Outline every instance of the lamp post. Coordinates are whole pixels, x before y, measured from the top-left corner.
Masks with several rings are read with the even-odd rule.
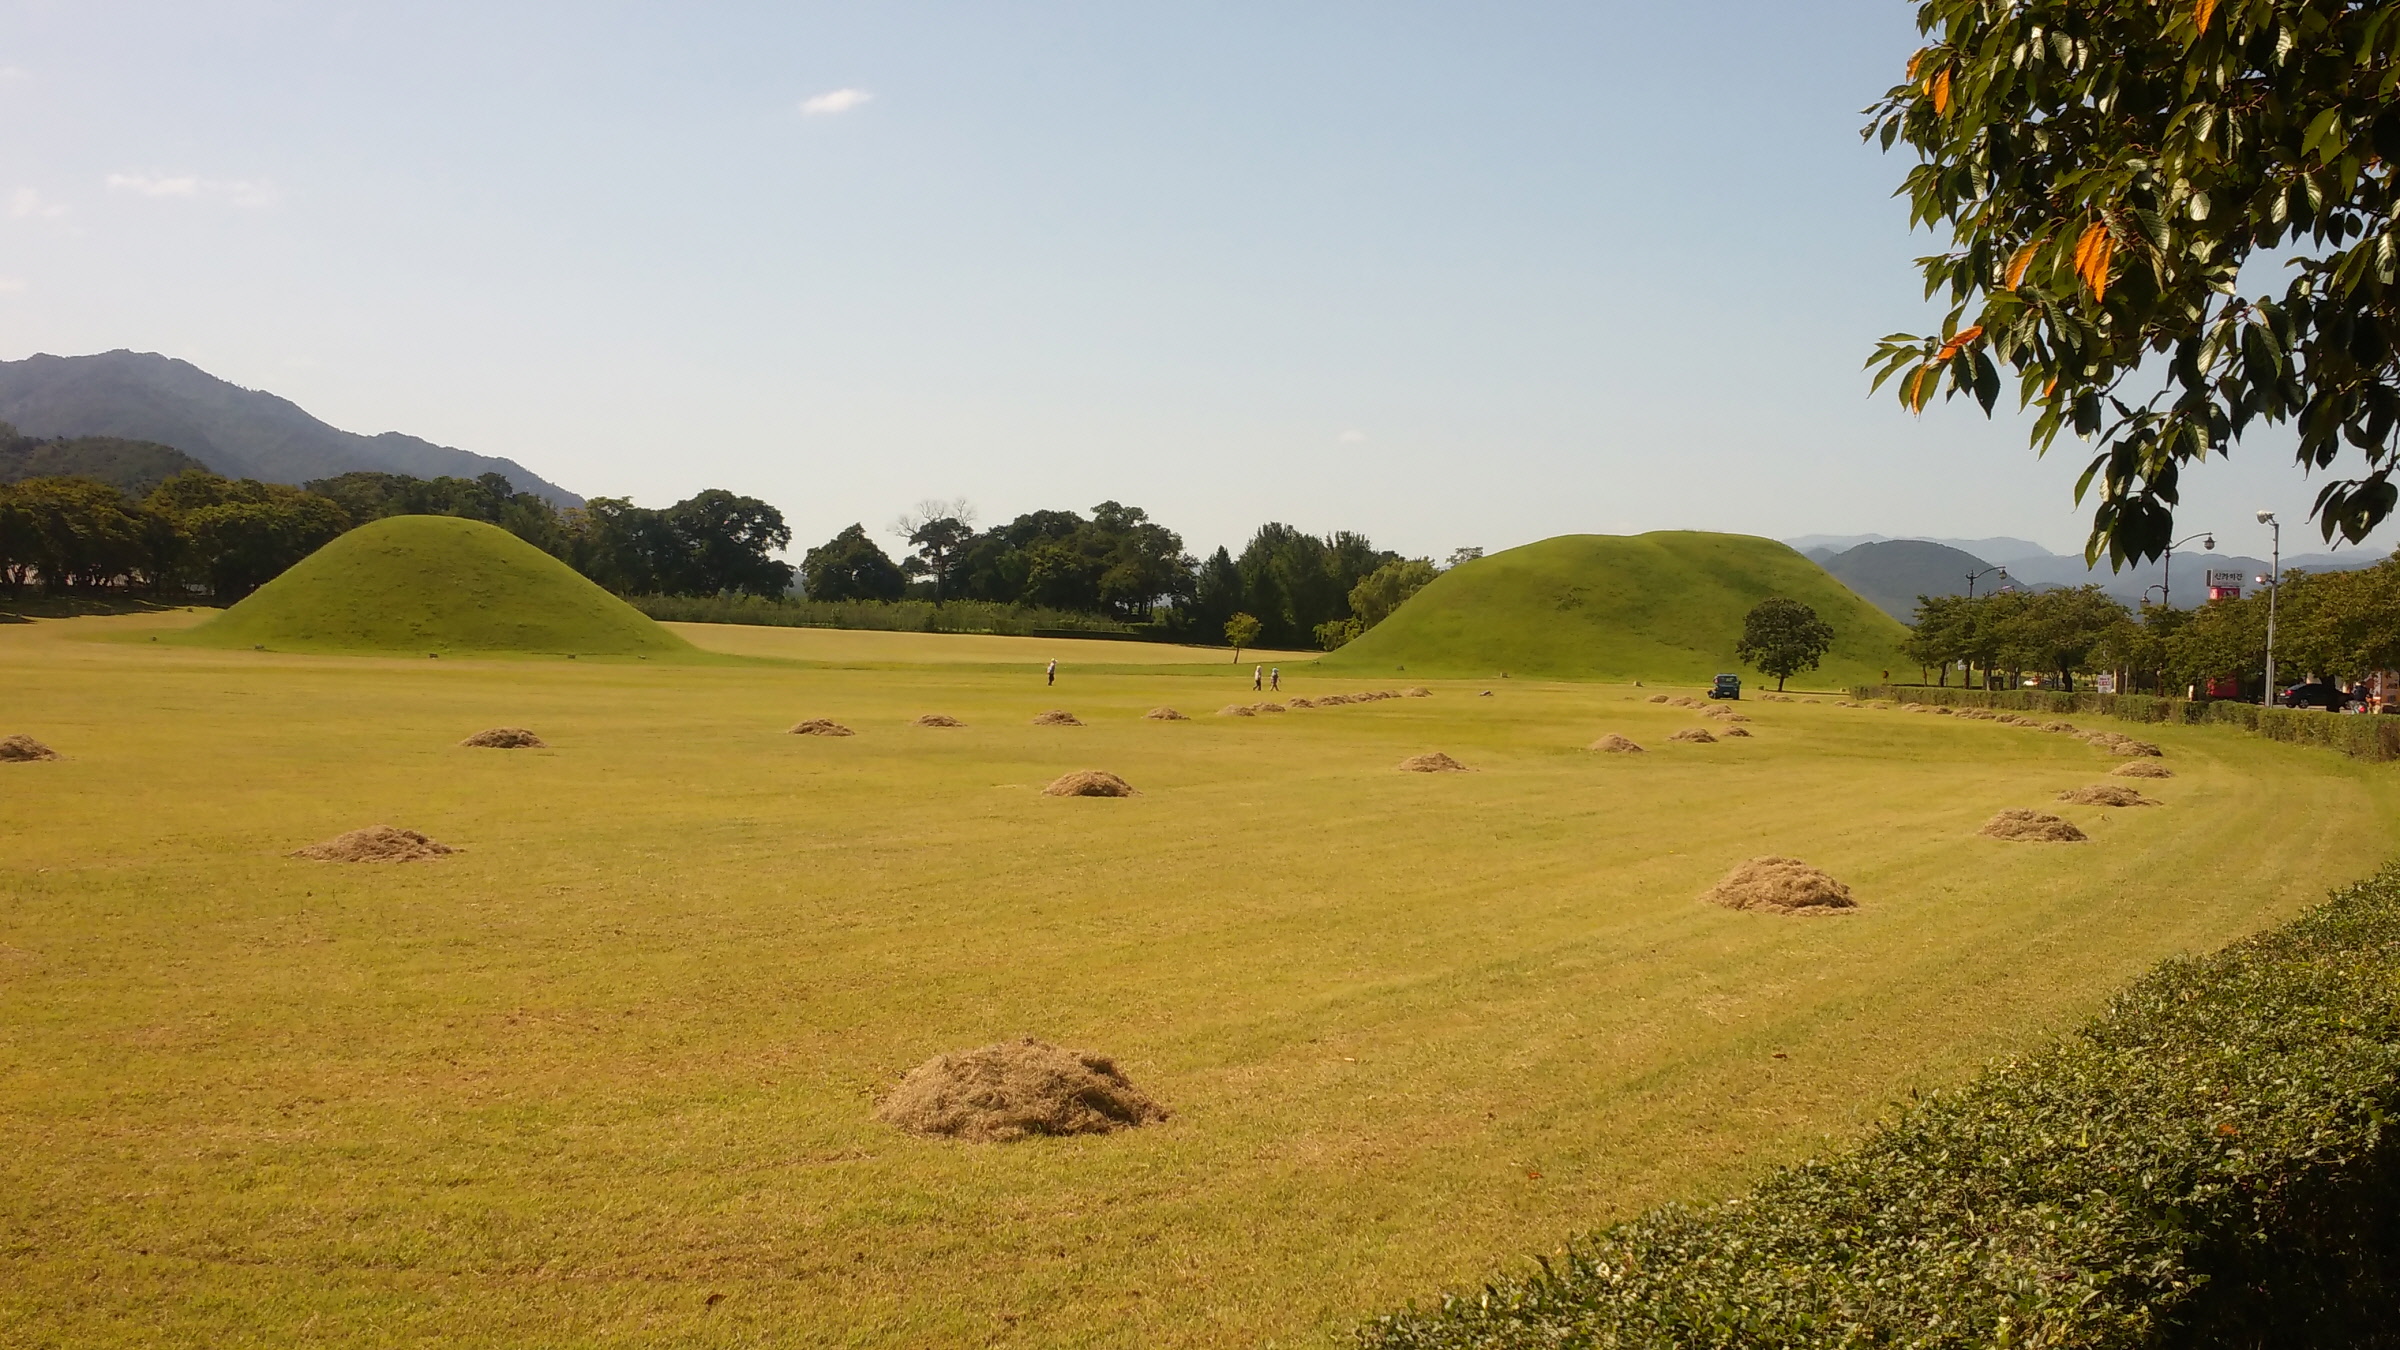
[[[2274,653],[2278,596],[2280,577],[2280,525],[2274,512],[2260,509],[2257,513],[2258,522],[2270,526],[2272,533],[2272,558],[2270,575],[2267,579],[2269,594],[2269,613],[2267,625],[2265,671],[2266,684],[2263,697],[2263,706],[2272,707],[2276,705],[2276,687]]]
[[[2168,547],[2164,558],[2161,590],[2161,606],[2166,607],[2171,606],[2171,568],[2174,549],[2196,538],[2203,539],[2205,549],[2212,551],[2215,546],[2212,532],[2204,532],[2175,542]]]
[[[1991,566],[1967,575],[1967,599],[1974,599],[1974,589],[1977,581],[1983,576],[1998,572],[2004,580],[2008,579],[2005,566]]]

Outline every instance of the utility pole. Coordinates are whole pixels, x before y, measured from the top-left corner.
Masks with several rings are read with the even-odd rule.
[[[2272,552],[2271,571],[2267,581],[2269,592],[2269,611],[2266,640],[2265,677],[2266,685],[2263,696],[2263,706],[2275,707],[2277,694],[2274,653],[2280,571],[2280,525],[2273,511],[2261,510],[2257,512],[2257,520],[2272,529]]]

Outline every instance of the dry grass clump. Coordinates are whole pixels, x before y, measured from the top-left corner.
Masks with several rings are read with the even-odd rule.
[[[1082,722],[1069,711],[1053,709],[1039,713],[1032,720],[1032,724],[1038,726],[1083,726]]]
[[[1402,691],[1402,697],[1415,698],[1425,698],[1433,696],[1430,689],[1422,687],[1412,687]]]
[[[1401,771],[1423,773],[1456,772],[1468,771],[1468,767],[1443,752],[1432,752],[1411,757],[1402,761],[1398,767]]]
[[[1913,714],[1932,714],[1936,709],[1931,705],[1910,703],[1899,705],[1902,711]]]
[[[1732,909],[1783,913],[1820,914],[1845,912],[1857,908],[1850,888],[1821,870],[1792,857],[1764,856],[1751,859],[1733,869],[1701,898]]]
[[[1101,797],[1121,798],[1140,794],[1121,777],[1105,771],[1085,770],[1071,772],[1058,778],[1043,789],[1043,793],[1050,796]]]
[[[1752,733],[1740,726],[1728,726],[1721,729],[1717,734],[1722,737],[1752,738]]]
[[[912,1070],[874,1109],[877,1119],[913,1133],[983,1142],[1010,1142],[1033,1136],[1102,1134],[1168,1119],[1167,1110],[1131,1084],[1110,1058],[1088,1052],[1069,1050],[1029,1037],[969,1051],[941,1054]]]
[[[1166,721],[1189,720],[1186,716],[1174,708],[1162,706],[1151,710],[1144,714],[1145,719]]]
[[[2046,732],[2064,734],[2076,734],[2078,729],[2071,722],[2063,721],[2051,721],[2041,725],[2040,729]]]
[[[2114,783],[2091,785],[2059,792],[2057,800],[2071,804],[2116,807],[2137,807],[2162,805],[2157,800],[2149,798],[2131,787]]]
[[[950,728],[962,727],[966,725],[960,720],[943,714],[926,714],[915,719],[913,724],[921,727]]]
[[[2093,746],[2122,757],[2158,757],[2164,753],[2159,746],[2113,731],[2097,730],[2082,734],[2082,739]]]
[[[2112,776],[2136,778],[2163,779],[2175,777],[2174,772],[2163,765],[2151,762],[2146,759],[2136,759],[2119,765],[2110,771]]]
[[[488,729],[474,734],[458,743],[463,747],[512,749],[519,748],[547,748],[546,743],[538,735],[525,728],[502,727]]]
[[[1704,728],[1688,728],[1674,733],[1669,737],[1670,741],[1701,743],[1715,743],[1718,738]]]
[[[788,734],[814,736],[845,737],[855,734],[851,729],[829,719],[818,718],[805,720],[791,727]]]
[[[2088,838],[2077,826],[2061,817],[2025,809],[2012,809],[1998,813],[1978,832],[1982,835],[2009,841],[2040,842],[2083,842]]]
[[[1316,701],[1306,697],[1295,696],[1286,700],[1286,707],[1293,709],[1306,709],[1318,706]]]
[[[1591,743],[1588,749],[1596,752],[1626,754],[1639,754],[1646,753],[1643,747],[1628,738],[1616,733],[1610,733]]]
[[[1235,717],[1252,717],[1256,715],[1254,709],[1248,705],[1229,705],[1220,709],[1217,715]]]
[[[1264,714],[1281,714],[1287,710],[1283,703],[1268,701],[1253,705],[1253,713]]]
[[[1935,706],[1931,709],[1935,715],[1946,716],[1954,716],[1958,715],[1955,710],[1947,706]]]
[[[32,762],[57,760],[61,757],[53,749],[26,734],[12,734],[0,739],[0,762]]]
[[[415,831],[379,825],[350,831],[331,839],[297,850],[289,856],[319,861],[342,862],[405,862],[431,859],[460,851]]]
[[[1665,704],[1671,702],[1671,697],[1663,693],[1650,695],[1646,701],[1655,704]]]

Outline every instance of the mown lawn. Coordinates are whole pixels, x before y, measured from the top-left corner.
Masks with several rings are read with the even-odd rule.
[[[31,732],[70,758],[0,768],[0,1343],[98,1345],[1296,1345],[1661,1199],[1716,1196],[1869,1120],[1894,1100],[2054,1033],[2155,960],[2266,926],[2385,860],[2398,793],[2392,771],[2209,728],[2152,730],[2176,771],[2155,811],[2059,807],[2093,834],[2085,846],[2003,845],[1972,834],[1987,816],[2099,778],[2113,761],[2069,738],[1955,719],[1752,702],[1749,742],[1666,744],[1693,717],[1617,685],[1435,684],[1436,697],[1231,720],[1250,666],[1066,667],[1046,691],[1032,652],[930,636],[723,632],[717,646],[821,663],[694,665],[300,657],[75,639],[163,620],[147,617],[0,626],[0,733]],[[1175,1117],[1111,1137],[978,1148],[897,1135],[869,1118],[874,1094],[930,1054],[1025,1033],[1112,1053]],[[1793,852],[1851,882],[1865,908],[1843,919],[1783,919],[1713,910],[1693,898],[1735,861]],[[288,849],[372,822],[418,828],[468,851],[434,863],[379,868],[300,863]],[[1119,771],[1145,793],[1123,801],[1043,799],[1042,782],[1085,766]],[[539,730],[550,751],[463,751],[460,736],[502,723]],[[1444,749],[1479,772],[1403,776],[1396,761]],[[1579,749],[1612,729],[1653,748],[1638,758]],[[1367,687],[1285,665],[1291,693]],[[782,735],[813,715],[853,725],[848,740]],[[1073,709],[1085,728],[1029,726],[1048,707]],[[966,719],[952,732],[905,725],[922,711]],[[1160,703],[1195,715],[1189,724],[1140,720]]]

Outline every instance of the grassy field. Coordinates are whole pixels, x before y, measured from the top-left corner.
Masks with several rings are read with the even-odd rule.
[[[1972,833],[1991,813],[2099,779],[2111,761],[2073,739],[1950,718],[1748,703],[1755,739],[1701,747],[1664,742],[1696,718],[1615,685],[1429,683],[1437,696],[1242,720],[1208,715],[1248,695],[1248,662],[1068,669],[1044,690],[1032,648],[912,634],[684,632],[759,659],[710,665],[345,658],[151,645],[147,616],[0,627],[0,733],[31,732],[69,758],[0,768],[0,1344],[96,1346],[1298,1345],[1654,1201],[1711,1196],[1855,1130],[1896,1099],[2050,1035],[2156,959],[2264,927],[2386,858],[2399,780],[2383,768],[2209,728],[2144,730],[2169,749],[2160,810],[2057,807],[2093,833],[2085,846],[2000,845]],[[868,1116],[874,1095],[933,1053],[1027,1033],[1113,1054],[1175,1117],[1119,1136],[978,1148],[893,1134]],[[1819,920],[1723,912],[1694,897],[1735,861],[1769,850],[1803,855],[1853,884],[1863,911]],[[384,869],[300,862],[287,850],[378,821],[427,831],[464,854]],[[1146,794],[1120,801],[1041,798],[1049,777],[1084,766],[1119,771]],[[498,723],[536,728],[550,751],[466,751],[457,739]],[[1396,761],[1444,749],[1479,772],[1405,776]],[[1358,689],[1364,680],[1285,667],[1291,692]],[[1579,749],[1608,730],[1651,745],[1640,758]],[[849,740],[782,735],[814,715],[856,727]],[[1078,712],[1085,728],[1029,726],[1048,707]],[[963,717],[953,732],[905,725],[923,711]],[[1196,715],[1188,724],[1139,720],[1159,703]]]
[[[1837,636],[1820,669],[1798,677],[1798,687],[1838,688],[1881,680],[1906,664],[1897,654],[1907,630],[1800,553],[1777,541],[1750,536],[1691,531],[1659,531],[1636,536],[1567,535],[1511,549],[1447,570],[1380,624],[1327,658],[1325,667],[1384,677],[1401,672],[1491,678],[1500,674],[1584,680],[1678,679],[1702,683],[1718,672],[1752,673],[1734,655],[1749,609],[1769,595],[1795,599],[1812,607]]]

